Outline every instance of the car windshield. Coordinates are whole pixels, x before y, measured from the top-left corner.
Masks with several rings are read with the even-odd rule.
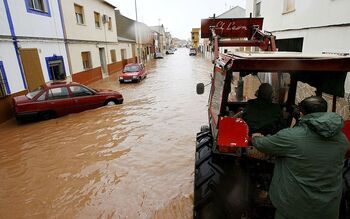
[[[132,66],[127,66],[124,68],[124,72],[135,72],[140,70],[140,67],[137,65],[130,65]]]
[[[43,87],[39,86],[41,87],[39,87],[32,91],[27,94],[26,95],[27,98],[32,99],[39,93],[43,90]]]

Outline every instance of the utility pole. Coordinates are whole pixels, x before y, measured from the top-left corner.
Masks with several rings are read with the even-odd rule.
[[[138,19],[137,3],[137,0],[135,0],[135,7],[136,21],[135,25],[136,39],[136,45],[138,57],[138,61],[140,64],[141,57],[141,53],[139,45],[140,42],[139,38],[139,34]]]

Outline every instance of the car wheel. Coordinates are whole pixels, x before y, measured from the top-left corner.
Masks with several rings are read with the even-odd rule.
[[[16,117],[16,120],[18,124],[20,124],[24,123],[24,119],[20,117]]]
[[[45,111],[40,113],[40,118],[43,120],[48,120],[54,118],[55,114],[54,112],[50,111]]]
[[[116,105],[115,101],[113,100],[107,100],[105,105],[110,106]]]

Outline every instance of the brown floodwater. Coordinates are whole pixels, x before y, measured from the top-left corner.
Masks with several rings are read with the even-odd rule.
[[[51,120],[19,125],[12,119],[0,125],[0,218],[163,218],[192,218],[195,136],[202,125],[207,123],[207,108],[208,86],[204,95],[198,96],[195,91],[196,82],[209,83],[212,66],[209,60],[199,57],[188,56],[188,49],[180,49],[173,55],[169,55],[160,60],[153,60],[146,64],[149,73],[147,78],[138,84],[118,84],[116,75],[89,85],[95,88],[108,88],[122,92],[125,101],[122,105],[108,106]]]

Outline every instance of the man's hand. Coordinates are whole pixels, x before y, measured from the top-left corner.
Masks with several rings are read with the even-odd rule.
[[[253,133],[252,136],[252,138],[257,137],[262,137],[265,136],[260,133]]]

